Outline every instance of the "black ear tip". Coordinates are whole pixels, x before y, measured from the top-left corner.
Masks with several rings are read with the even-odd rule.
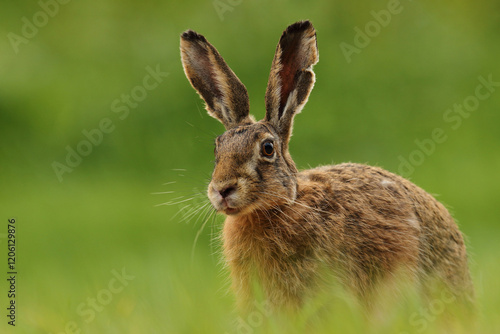
[[[308,20],[302,20],[304,21],[299,21],[290,25],[286,30],[287,34],[288,33],[302,32],[310,29],[314,29],[312,23]]]
[[[182,39],[188,41],[201,41],[206,42],[206,40],[204,36],[190,29],[182,33],[181,36]]]

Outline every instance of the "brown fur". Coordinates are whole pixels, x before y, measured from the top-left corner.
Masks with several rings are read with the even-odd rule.
[[[312,67],[318,60],[315,31],[309,21],[293,24],[285,30],[277,47],[266,94],[266,118],[256,123],[249,115],[246,90],[213,47],[200,35],[189,30],[181,36],[181,48],[184,70],[194,87],[206,101],[208,112],[226,126],[227,131],[216,139],[216,164],[207,194],[216,210],[228,214],[223,229],[224,255],[231,272],[233,288],[242,306],[250,305],[255,298],[252,284],[254,280],[260,283],[267,301],[276,308],[297,308],[317,293],[321,282],[325,280],[324,269],[328,268],[342,284],[364,301],[368,300],[379,282],[389,281],[396,273],[403,271],[411,281],[425,289],[437,278],[456,296],[465,299],[473,294],[462,235],[446,208],[423,190],[406,179],[379,168],[350,163],[323,167],[298,172],[288,150],[293,118],[304,106],[314,83]],[[264,150],[266,143],[274,148],[272,155]]]

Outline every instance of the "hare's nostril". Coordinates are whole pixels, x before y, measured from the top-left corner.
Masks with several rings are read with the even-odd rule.
[[[220,190],[219,191],[219,192],[222,197],[222,198],[226,198],[236,191],[236,187],[234,186],[230,186]]]

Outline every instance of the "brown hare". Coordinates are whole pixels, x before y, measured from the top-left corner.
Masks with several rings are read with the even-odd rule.
[[[181,57],[186,77],[205,102],[209,114],[220,121],[227,130],[215,140],[215,167],[208,189],[208,197],[216,210],[227,215],[223,229],[223,252],[232,277],[232,286],[241,306],[252,305],[254,298],[254,281],[258,282],[268,304],[277,309],[298,308],[317,292],[319,285],[325,282],[324,268],[329,268],[341,284],[362,300],[368,299],[378,282],[386,282],[398,272],[404,271],[416,286],[426,288],[435,277],[457,298],[467,299],[473,292],[468,268],[466,250],[462,235],[447,209],[432,196],[406,179],[377,167],[351,163],[327,166],[301,171],[297,169],[288,151],[294,117],[304,106],[315,82],[313,66],[319,61],[315,29],[308,20],[290,25],[283,33],[276,48],[265,96],[266,118],[257,122],[249,113],[249,98],[245,87],[216,50],[202,35],[190,30],[181,35]]]

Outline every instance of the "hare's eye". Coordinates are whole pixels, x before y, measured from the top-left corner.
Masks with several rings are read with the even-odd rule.
[[[268,141],[267,141],[262,144],[262,149],[261,151],[263,155],[269,157],[273,155],[274,153],[274,147],[272,142]]]

